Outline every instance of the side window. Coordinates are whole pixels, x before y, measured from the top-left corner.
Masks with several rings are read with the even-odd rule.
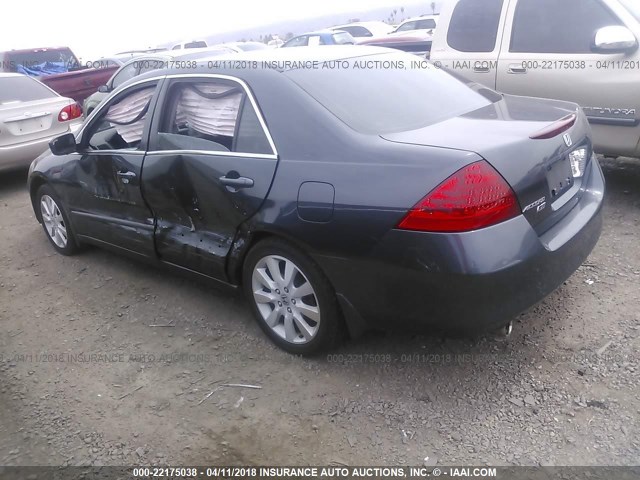
[[[163,114],[163,119],[158,134],[158,150],[189,150],[269,154],[273,153],[257,115],[243,88],[236,83],[222,80],[203,82],[176,82],[170,89]]]
[[[399,29],[395,30],[398,32],[415,30],[416,28],[416,23],[415,21],[411,21],[404,24],[397,28]]]
[[[421,20],[416,23],[418,23],[417,28],[419,29],[423,29],[427,30],[436,28],[436,24],[435,20],[431,19],[424,19],[426,20]]]
[[[136,150],[140,145],[151,102],[156,85],[136,88],[120,95],[104,109],[83,135],[83,145],[90,150]]]
[[[622,25],[621,21],[598,0],[520,0],[516,8],[512,31],[510,47],[510,52],[537,53],[568,53],[583,54],[590,53],[595,37],[596,31],[603,27],[617,25]]]
[[[492,52],[495,47],[503,4],[503,0],[460,0],[456,6],[452,15],[447,36],[447,44],[456,50],[463,52]]]
[[[112,86],[114,89],[118,87],[127,81],[136,76],[136,63],[134,62],[127,65],[122,68],[114,77],[112,82]]]
[[[274,154],[263,129],[260,123],[256,112],[248,98],[245,97],[238,126],[235,150],[242,153],[267,154]]]
[[[313,35],[308,37],[308,41],[307,45],[309,46],[313,46],[324,45],[325,43],[321,38],[321,37],[317,35]]]
[[[307,46],[308,42],[308,37],[306,36],[300,36],[292,39],[285,44],[286,47],[294,47]]]

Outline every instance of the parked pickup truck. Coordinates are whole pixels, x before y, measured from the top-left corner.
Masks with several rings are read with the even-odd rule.
[[[97,91],[99,86],[105,84],[118,67],[116,66],[97,69],[82,67],[77,58],[68,47],[60,48],[43,48],[0,52],[0,72],[9,72],[20,73],[35,77],[62,96],[71,98],[81,104],[86,97]]]
[[[640,50],[640,2],[636,0],[451,0],[444,4],[433,40],[431,58],[434,64],[457,72],[471,80],[505,93],[527,96],[552,98],[576,102],[582,106],[593,128],[596,150],[606,155],[640,157]]]

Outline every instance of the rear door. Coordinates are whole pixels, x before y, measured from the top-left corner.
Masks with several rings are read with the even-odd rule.
[[[495,88],[496,82],[498,59],[506,14],[506,10],[509,0],[461,0],[448,3],[443,8],[442,18],[449,18],[448,28],[436,28],[431,53],[431,59],[435,65],[451,69],[469,79],[491,88]]]
[[[497,90],[507,93],[572,101],[582,106],[594,127],[596,148],[605,144],[619,151],[633,152],[638,142],[638,134],[633,132],[640,116],[640,74],[638,68],[639,55],[593,53],[592,49],[597,31],[602,27],[625,25],[622,19],[601,0],[519,0],[511,1],[498,68]]]
[[[145,160],[142,185],[145,197],[156,218],[155,241],[157,252],[162,261],[226,281],[225,265],[227,257],[240,224],[257,212],[268,194],[277,167],[277,156],[275,148],[254,98],[245,84],[238,80],[212,75],[198,77],[176,75],[166,84],[152,126],[150,141],[150,151]]]

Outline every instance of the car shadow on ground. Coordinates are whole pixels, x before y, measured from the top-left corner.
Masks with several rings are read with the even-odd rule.
[[[0,197],[22,190],[26,191],[27,178],[28,174],[28,169],[22,169],[18,170],[14,170],[7,172],[0,172]]]

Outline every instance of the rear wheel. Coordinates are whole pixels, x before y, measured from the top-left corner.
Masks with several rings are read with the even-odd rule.
[[[249,253],[244,264],[243,279],[245,292],[260,326],[275,344],[293,354],[311,355],[335,347],[344,336],[344,325],[335,294],[328,280],[312,260],[299,250],[288,243],[278,239],[268,239],[257,244]]]
[[[60,253],[64,255],[71,255],[77,251],[78,247],[72,235],[71,226],[58,198],[52,188],[47,185],[43,185],[38,191],[37,196],[42,222],[43,227],[49,240],[55,249]]]

